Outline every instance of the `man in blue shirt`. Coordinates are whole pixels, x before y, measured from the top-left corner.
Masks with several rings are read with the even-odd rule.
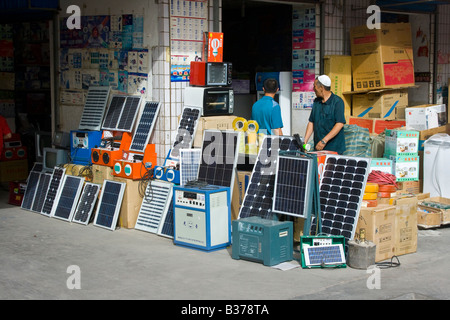
[[[278,80],[270,78],[264,81],[263,88],[264,92],[264,96],[253,104],[252,108],[252,112],[251,119],[256,121],[259,126],[259,132],[264,133],[268,135],[283,135],[282,131],[283,125],[280,106],[274,99],[275,94],[279,91]]]
[[[345,123],[345,109],[343,99],[334,94],[330,91],[331,81],[329,77],[325,75],[320,75],[314,82],[314,91],[317,97],[314,101],[304,139],[306,144],[313,133],[314,133],[314,145],[316,151],[325,150],[334,151],[341,155],[346,150],[344,130],[342,130]]]

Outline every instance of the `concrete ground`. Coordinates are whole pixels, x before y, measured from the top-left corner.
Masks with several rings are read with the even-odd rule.
[[[419,230],[417,252],[398,257],[401,265],[393,268],[379,269],[375,272],[350,268],[328,269],[301,269],[298,251],[291,263],[298,267],[286,271],[245,260],[231,259],[231,247],[213,252],[204,252],[174,245],[171,239],[132,229],[107,230],[91,225],[85,226],[37,214],[7,204],[8,192],[0,191],[0,300],[59,300],[74,299],[95,300],[99,299],[166,300],[322,300],[450,299],[450,252],[447,247],[450,242],[450,227],[430,230]]]

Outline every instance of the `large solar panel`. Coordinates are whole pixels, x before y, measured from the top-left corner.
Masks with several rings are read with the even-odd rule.
[[[134,134],[129,150],[134,151],[140,152],[144,152],[145,148],[148,143],[156,121],[160,108],[160,102],[155,102],[147,101],[144,107],[137,127]]]
[[[126,184],[125,182],[121,182],[108,180],[104,180],[99,201],[96,212],[93,225],[111,230],[115,230],[117,224],[117,220],[120,212],[124,192]]]
[[[316,172],[312,168],[312,159],[305,157],[299,157],[279,156],[277,166],[272,211],[279,213],[294,216],[302,218],[306,218],[310,216],[312,207],[312,188],[311,184],[312,174]]]
[[[321,233],[327,235],[342,235],[346,239],[346,243],[354,238],[355,231],[359,216],[359,213],[370,168],[370,159],[354,157],[334,155],[327,155],[325,162],[324,169],[321,177],[320,190],[321,228]],[[316,229],[316,219],[312,218],[311,233],[312,235]]]
[[[88,182],[86,182],[84,187],[75,211],[72,221],[78,223],[86,225],[88,224],[92,215],[93,210],[94,210],[97,199],[100,189],[100,185]]]
[[[180,185],[184,186],[187,182],[192,181],[196,181],[198,178],[199,168],[201,163],[202,151],[201,149],[180,149],[180,162],[179,160],[180,167]]]
[[[168,182],[156,180],[153,180],[148,183],[139,213],[135,227],[135,229],[152,233],[158,233],[159,229],[162,228],[163,223],[161,223],[163,218],[167,214],[172,196],[172,192],[173,184]]]
[[[41,172],[39,182],[37,186],[36,192],[31,210],[34,212],[41,213],[44,202],[48,188],[52,175],[49,173]]]
[[[25,192],[22,201],[21,208],[27,210],[31,210],[32,206],[35,196],[40,177],[41,174],[39,172],[31,171],[29,175]]]
[[[191,148],[194,140],[200,116],[201,116],[201,109],[199,108],[188,107],[184,106],[177,130],[177,135],[172,147],[170,157],[178,159],[179,157],[179,150]]]
[[[235,176],[235,169],[237,164],[240,138],[240,132],[236,131],[205,130],[204,135],[202,149],[202,161],[199,168],[198,177],[198,181],[206,182],[211,185],[230,187],[230,192],[232,195]]]
[[[123,107],[125,103],[126,97],[120,95],[116,95],[112,97],[109,107],[104,119],[102,129],[105,130],[115,130],[121,114],[122,112]]]
[[[56,218],[70,222],[72,220],[75,209],[78,202],[85,178],[76,176],[65,175],[56,199],[52,209],[51,216]]]
[[[283,136],[265,136],[262,142],[252,173],[239,213],[239,218],[244,218],[252,216],[258,216],[265,219],[273,219],[272,205],[274,190],[277,161],[280,151],[297,151],[300,147],[297,142],[293,137]]]
[[[50,183],[44,202],[41,213],[50,217],[52,210],[59,188],[61,183],[65,175],[66,169],[67,168],[55,167],[53,171],[52,177],[50,181]]]
[[[105,111],[109,96],[110,91],[110,87],[98,87],[94,86],[89,88],[79,126],[79,130],[83,130],[100,131]]]

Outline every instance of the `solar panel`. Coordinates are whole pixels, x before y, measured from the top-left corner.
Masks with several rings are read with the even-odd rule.
[[[179,149],[187,149],[191,148],[194,140],[198,124],[198,121],[201,115],[201,108],[186,107],[186,105],[183,109],[177,131],[177,135],[172,147],[171,157],[178,159],[179,157]]]
[[[328,235],[342,235],[346,239],[346,243],[354,237],[356,226],[358,221],[361,204],[370,167],[370,160],[366,158],[332,155],[327,155],[325,162],[324,169],[321,177],[320,190],[321,228],[321,233]],[[316,227],[316,219],[312,218],[311,233],[313,233]]]
[[[70,222],[72,220],[75,209],[78,202],[85,178],[76,176],[65,175],[63,181],[61,182],[61,186],[52,209],[51,216],[56,218]]]
[[[277,166],[275,181],[275,185],[272,210],[278,213],[304,218],[310,217],[312,189],[311,186],[312,173],[316,173],[312,169],[312,158],[300,157],[279,156]]]
[[[42,172],[43,170],[43,163],[39,162],[35,162],[33,165],[32,169],[31,170],[31,171]]]
[[[125,103],[124,107],[123,107],[121,116],[117,125],[117,130],[120,131],[131,132],[133,128],[139,108],[141,100],[141,96],[128,96]]]
[[[265,136],[262,142],[245,195],[239,213],[239,218],[244,218],[252,216],[258,216],[265,219],[273,219],[272,205],[274,190],[277,161],[278,156],[280,151],[296,151],[300,148],[297,142],[293,137],[283,136]]]
[[[184,186],[188,181],[194,181],[198,179],[198,175],[199,169],[201,163],[202,149],[181,149],[180,152],[180,185]]]
[[[40,179],[40,175],[41,175],[39,172],[31,171],[28,177],[27,185],[26,188],[22,201],[21,208],[27,210],[31,210],[32,205],[34,200],[37,187]]]
[[[305,246],[304,249],[305,265],[309,266],[320,265],[338,264],[342,264],[346,263],[345,256],[342,244],[337,244],[335,245],[329,245],[309,246]]]
[[[33,203],[31,210],[34,212],[41,213],[44,202],[48,188],[52,175],[49,173],[41,173],[40,176],[39,183],[38,183]]]
[[[140,152],[144,152],[145,148],[148,143],[156,121],[160,108],[160,102],[153,102],[147,101],[144,107],[140,118],[139,123],[135,131],[129,150],[134,151]]]
[[[95,184],[93,183],[87,182],[84,187],[78,203],[74,213],[72,221],[78,223],[86,225],[89,223],[91,216],[95,206],[100,189],[100,185]]]
[[[100,131],[106,107],[108,100],[110,89],[110,87],[94,87],[89,88],[79,126],[79,130],[83,130]]]
[[[61,182],[64,177],[66,169],[64,168],[59,167],[55,167],[53,171],[52,177],[50,181],[50,183],[44,202],[41,213],[50,217],[52,210]]]
[[[102,129],[105,130],[115,130],[121,114],[122,112],[123,107],[125,103],[126,98],[127,97],[123,96],[116,95],[112,97],[109,107],[104,119]]]
[[[156,180],[151,180],[147,186],[135,227],[135,229],[156,234],[162,225],[163,225],[162,220],[169,210],[170,200],[172,197],[172,192],[173,184],[168,182]]]
[[[93,225],[111,230],[115,230],[117,223],[118,216],[120,212],[124,192],[126,184],[125,182],[120,182],[108,180],[104,180],[99,201],[96,212]]]
[[[230,187],[231,195],[234,184],[235,174],[235,170],[237,163],[240,138],[240,132],[236,131],[205,130],[204,135],[202,149],[202,161],[199,168],[198,177],[198,181],[206,182],[211,185]]]
[[[170,238],[174,239],[174,227],[173,214],[174,216],[173,207],[173,197],[171,197],[170,200],[167,212],[162,216],[160,226],[159,226],[157,234],[164,237]]]

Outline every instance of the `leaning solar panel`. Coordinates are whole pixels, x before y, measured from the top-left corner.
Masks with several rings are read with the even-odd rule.
[[[89,223],[91,216],[95,206],[100,189],[100,185],[95,184],[93,183],[87,182],[84,187],[78,203],[74,213],[72,221],[78,223],[86,225]]]
[[[121,114],[122,112],[123,106],[125,103],[126,97],[124,96],[116,95],[112,97],[109,107],[104,119],[102,129],[105,130],[115,130]]]
[[[136,229],[156,234],[163,218],[168,211],[170,203],[170,199],[172,198],[172,192],[173,184],[168,182],[156,180],[153,180],[148,183],[136,223],[135,228]]]
[[[121,116],[117,125],[117,130],[120,131],[131,132],[133,128],[140,105],[141,100],[141,96],[128,96],[124,105]]]
[[[306,246],[304,249],[305,265],[309,266],[342,264],[346,262],[343,248],[342,244],[337,244],[335,245],[328,245],[310,246]]]
[[[99,201],[96,212],[93,225],[111,230],[115,230],[117,222],[118,216],[119,215],[126,183],[122,182],[108,180],[104,180]]]
[[[244,198],[239,213],[239,218],[243,218],[253,216],[258,216],[265,219],[273,219],[272,205],[274,189],[277,161],[278,156],[280,151],[295,151],[299,150],[299,146],[297,142],[293,137],[283,136],[265,136],[261,145]]]
[[[361,204],[370,167],[370,160],[366,158],[332,155],[327,155],[321,179],[320,190],[321,223],[322,221],[321,233],[328,235],[341,235],[345,237],[346,243],[354,237],[356,226],[358,221]],[[311,234],[315,234],[316,226],[315,218],[313,217],[311,227]]]
[[[310,214],[312,199],[309,197],[312,197],[310,181],[312,178],[312,158],[281,156],[279,156],[277,166],[276,176],[275,180],[274,199],[272,208],[274,212],[303,218],[307,218]]]
[[[201,149],[180,149],[180,162],[179,160],[180,167],[180,185],[184,186],[188,181],[194,181],[198,179],[199,168],[201,163],[202,151]]]
[[[109,96],[110,91],[110,87],[95,86],[89,88],[79,126],[79,130],[90,130],[97,131],[101,129],[102,124],[105,111]]]
[[[44,202],[41,213],[45,215],[50,216],[52,211],[53,206],[62,180],[65,176],[66,168],[56,167],[55,167],[53,171],[52,177],[50,183]]]
[[[145,148],[148,143],[156,121],[160,108],[160,102],[153,102],[147,101],[144,107],[137,127],[134,134],[129,150],[131,151],[144,152]]]
[[[173,239],[174,235],[174,231],[173,216],[174,215],[173,208],[173,197],[171,197],[168,208],[167,212],[162,216],[160,225],[159,225],[158,229],[157,234],[164,237],[171,238]]]
[[[75,209],[78,202],[85,178],[76,176],[65,175],[65,176],[61,184],[60,190],[53,206],[51,216],[56,218],[70,222],[72,220]]]
[[[177,135],[175,140],[173,144],[170,156],[173,158],[179,158],[179,149],[191,148],[196,132],[199,119],[201,115],[201,108],[184,107],[182,113],[178,127],[177,131]]]
[[[41,175],[39,172],[31,171],[29,175],[27,184],[23,199],[22,201],[21,208],[27,210],[31,210],[32,205],[35,197],[37,187],[39,182],[40,176]]]
[[[40,176],[39,183],[38,183],[35,196],[31,210],[34,212],[41,213],[44,202],[48,188],[52,176],[50,173],[46,173],[42,172]]]

